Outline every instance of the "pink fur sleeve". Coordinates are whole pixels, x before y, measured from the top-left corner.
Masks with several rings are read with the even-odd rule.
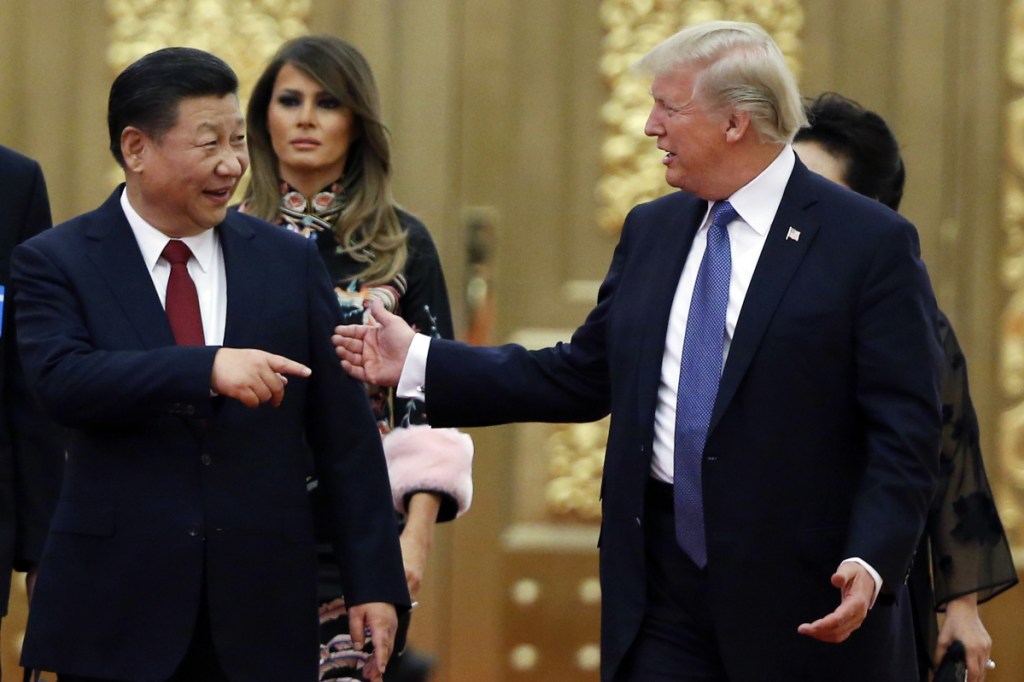
[[[473,441],[469,435],[452,428],[436,429],[426,425],[413,425],[408,427],[398,428],[385,436],[383,442],[391,483],[394,505],[399,512],[406,513],[405,501],[408,494],[420,491],[441,493],[449,496],[456,502],[458,510],[456,516],[460,516],[470,508],[473,490],[472,475]]]

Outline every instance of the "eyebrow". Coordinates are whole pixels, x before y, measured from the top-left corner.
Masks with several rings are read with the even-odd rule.
[[[200,122],[195,130],[199,133],[208,132],[216,133],[220,133],[221,126],[217,123],[208,121]],[[233,130],[239,128],[244,128],[245,124],[245,120],[243,116],[239,115],[233,121]]]

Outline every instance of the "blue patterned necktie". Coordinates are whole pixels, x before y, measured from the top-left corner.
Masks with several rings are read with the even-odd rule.
[[[685,332],[677,397],[673,488],[676,536],[678,544],[697,566],[703,568],[707,562],[707,556],[702,495],[702,459],[710,421],[722,371],[726,312],[729,294],[731,254],[727,225],[739,216],[728,201],[720,201],[712,207],[712,223],[707,232],[707,246],[699,268],[689,309]]]

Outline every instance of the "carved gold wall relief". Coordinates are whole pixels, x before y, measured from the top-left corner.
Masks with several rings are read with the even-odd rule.
[[[997,466],[994,471],[993,482],[1002,505],[1000,511],[1003,522],[1014,546],[1019,548],[1024,542],[1024,520],[1021,513],[1024,500],[1024,0],[1013,0],[1009,10],[1006,72],[1011,88],[1010,100],[1006,109],[1007,142],[1004,170],[1003,219],[1005,242],[1000,272],[1003,284],[1009,293],[1002,320],[1001,387],[1009,407],[1000,416]]]
[[[107,6],[112,22],[108,61],[115,72],[119,72],[131,62],[149,52],[163,47],[179,45],[194,47],[215,53],[229,63],[238,74],[243,84],[243,92],[248,90],[271,55],[285,40],[309,32],[306,23],[313,0],[108,0]]]
[[[603,174],[598,183],[598,223],[603,230],[617,234],[629,209],[641,202],[650,200],[668,192],[658,150],[643,131],[650,104],[648,80],[631,74],[631,66],[650,49],[687,25],[713,19],[750,21],[760,24],[773,36],[786,56],[792,69],[799,76],[800,32],[804,19],[800,0],[603,0],[600,9],[601,19],[606,31],[600,70],[609,90],[609,96],[601,112],[606,128],[602,149]]]
[[[544,493],[548,511],[557,517],[590,522],[600,520],[600,483],[603,470],[604,452],[607,443],[609,419],[592,423],[557,426],[548,440],[549,461],[549,479]]]
[[[601,19],[606,31],[600,69],[610,92],[601,112],[606,128],[602,149],[603,174],[598,183],[598,223],[603,230],[617,234],[630,207],[668,192],[659,152],[643,131],[650,104],[649,81],[631,73],[631,66],[656,44],[691,24],[714,19],[752,21],[761,25],[773,35],[795,73],[799,74],[800,31],[803,24],[803,12],[799,0],[603,0],[600,7]],[[558,427],[549,440],[549,479],[545,493],[548,512],[555,517],[594,521],[600,518],[599,493],[608,428],[608,420],[595,423]]]

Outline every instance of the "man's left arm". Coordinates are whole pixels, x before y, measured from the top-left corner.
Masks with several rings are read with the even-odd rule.
[[[883,234],[868,269],[857,305],[855,360],[857,368],[857,399],[864,421],[865,468],[856,488],[845,555],[830,581],[840,592],[840,605],[832,612],[799,627],[799,633],[827,642],[842,642],[858,629],[881,593],[887,596],[903,583],[926,520],[938,475],[938,456],[941,431],[939,396],[941,350],[936,327],[938,314],[914,227],[900,218],[896,226]]]
[[[326,270],[312,242],[308,249],[310,334],[310,376],[305,418],[309,442],[314,454],[318,484],[324,496],[328,525],[334,530],[334,543],[347,605],[363,615],[359,605],[390,604],[402,610],[410,608],[388,475],[379,431],[373,418],[364,385],[343,372],[331,342],[332,329],[341,322],[341,313]],[[390,653],[396,624],[381,618],[376,606],[369,608],[367,624],[377,652]],[[352,632],[355,640],[363,633]]]
[[[856,337],[857,399],[865,424],[865,469],[856,488],[844,560],[833,575],[832,583],[841,593],[841,603],[835,611],[814,622],[800,626],[799,632],[826,641],[841,642],[860,626],[879,591],[886,596],[904,582],[924,525],[938,476],[938,455],[941,432],[939,393],[941,354],[937,333],[937,309],[928,277],[920,256],[916,230],[902,219],[882,237],[869,267],[857,306]]]
[[[942,354],[937,331],[937,308],[925,267],[920,259],[917,233],[910,224],[902,219],[879,246],[865,281],[859,306],[856,333],[857,397],[865,423],[866,467],[855,496],[847,545],[847,557],[859,557],[875,569],[881,577],[883,594],[904,582],[925,523],[938,478],[938,457],[941,435],[940,387]]]

